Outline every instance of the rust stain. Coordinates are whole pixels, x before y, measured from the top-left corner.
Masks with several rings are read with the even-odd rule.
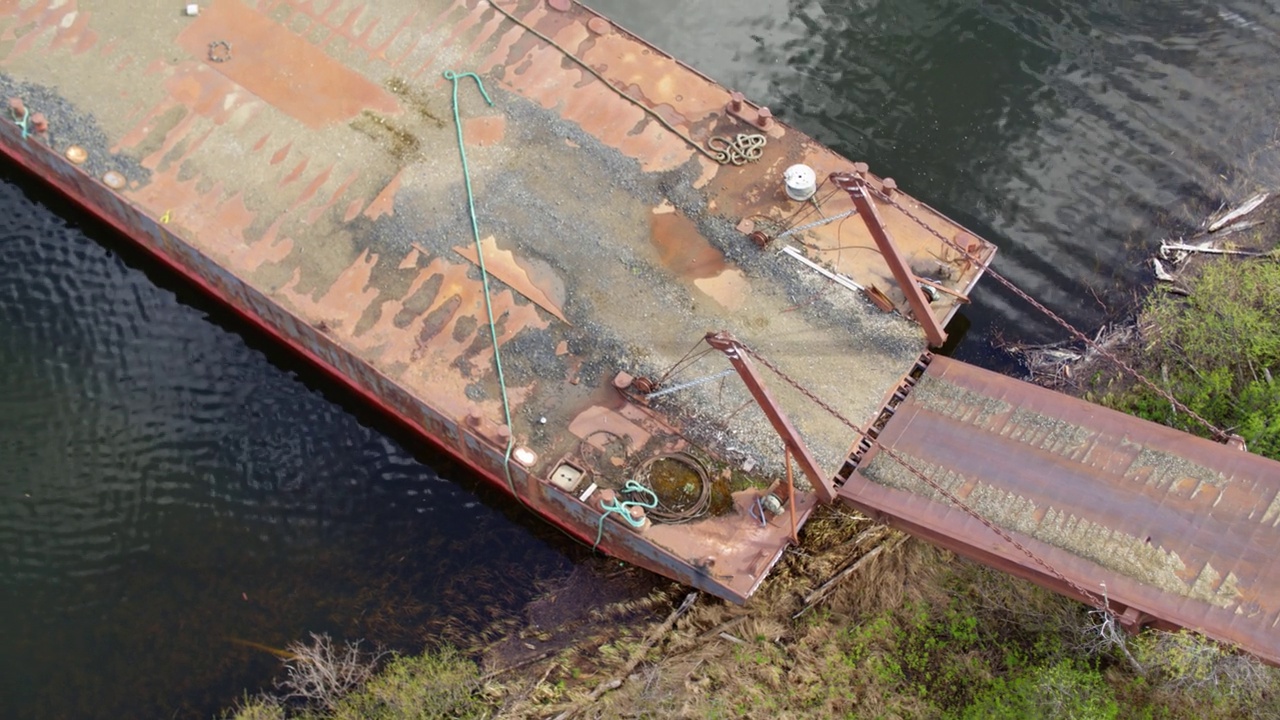
[[[411,248],[410,251],[397,267],[402,270],[413,268],[417,265],[420,254],[419,250],[416,248]]]
[[[203,11],[177,38],[177,43],[196,58],[207,59],[209,43],[215,40],[228,41],[234,49],[234,61],[210,65],[217,71],[309,127],[317,128],[349,120],[366,108],[385,113],[397,113],[400,108],[395,98],[383,89],[285,28],[236,0],[220,0]]]
[[[322,214],[338,202],[341,197],[344,196],[351,186],[360,175],[359,171],[352,171],[339,185],[325,202],[312,210],[307,216],[306,221],[309,224],[313,224],[319,219]]]
[[[565,298],[564,283],[548,269],[538,273],[524,263],[510,251],[500,249],[492,235],[481,240],[487,271],[553,316],[568,324],[561,308]],[[455,252],[478,266],[478,258],[474,246],[468,245],[455,248]],[[541,276],[535,279],[534,274]]]
[[[349,223],[356,218],[364,207],[364,203],[363,199],[357,198],[349,203],[343,217],[343,222]]]
[[[688,160],[690,153],[688,145],[646,114],[638,105],[647,102],[642,98],[634,98],[635,104],[623,99],[570,61],[560,51],[539,42],[521,55],[525,33],[506,33],[496,50],[482,64],[482,72],[503,66],[502,82],[506,88],[559,113],[630,157],[637,159],[645,170],[652,172],[674,169]],[[555,28],[554,18],[539,24],[547,12],[540,6],[522,19],[549,35],[564,47],[579,47],[590,37],[585,25],[575,23]],[[581,59],[593,68],[604,68],[605,77],[613,76],[607,62],[623,53],[635,54],[634,43],[620,34],[613,34],[608,40],[622,43],[621,49],[599,57],[589,52]],[[707,114],[692,107],[687,110],[673,98],[669,103],[687,117]],[[720,104],[727,100],[727,92],[716,88],[722,99]],[[600,47],[605,38],[596,38],[592,49]],[[654,57],[651,53],[645,60],[652,63]],[[652,78],[656,71],[651,68],[648,77]]]
[[[661,205],[651,216],[651,240],[663,265],[681,277],[688,279],[703,279],[715,277],[728,268],[724,255],[703,236],[693,222],[678,212],[671,212]]]
[[[258,152],[262,150],[265,146],[267,142],[270,137],[271,133],[267,132],[256,142],[252,148],[254,152]]]
[[[59,36],[64,23],[73,24],[78,13],[76,2],[72,1],[56,6],[50,1],[36,3],[20,14],[14,26],[21,27],[33,24],[35,26],[18,40],[10,53],[10,57],[19,56],[29,51],[52,29]]]
[[[280,184],[281,187],[286,186],[300,178],[309,163],[309,159],[303,158],[294,168],[289,174],[284,177]]]
[[[431,340],[437,336],[442,330],[452,322],[462,304],[461,295],[454,294],[428,313],[421,323],[417,338],[418,350],[425,350],[429,345]]]
[[[393,215],[394,199],[401,185],[403,170],[395,175],[382,191],[371,201],[364,211],[364,215],[374,221],[383,215]]]
[[[386,55],[387,51],[398,38],[403,31],[416,19],[419,14],[420,10],[415,8],[399,22],[391,34],[379,45],[371,50],[373,57],[388,62],[390,62]]]
[[[505,136],[506,121],[503,116],[488,116],[467,119],[464,123],[464,135],[466,144],[482,147],[498,144]]]
[[[292,148],[292,140],[274,153],[270,160],[270,165],[276,165],[284,161],[287,157]]]
[[[291,209],[295,209],[302,206],[313,198],[319,190],[329,180],[335,165],[331,165],[316,175],[299,196],[292,205]]]

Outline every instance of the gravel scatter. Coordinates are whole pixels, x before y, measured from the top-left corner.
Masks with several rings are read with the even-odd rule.
[[[18,81],[0,72],[0,92],[4,98],[20,97],[30,113],[41,112],[48,118],[49,126],[46,143],[62,154],[70,145],[78,145],[87,151],[87,160],[80,166],[87,174],[99,178],[109,170],[120,172],[132,187],[145,184],[150,181],[151,171],[143,167],[137,159],[127,154],[110,152],[111,143],[97,121],[89,114],[81,111],[54,90],[38,84]],[[8,116],[7,104],[3,111]]]

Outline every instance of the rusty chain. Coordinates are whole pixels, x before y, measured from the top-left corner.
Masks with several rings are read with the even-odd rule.
[[[942,496],[949,502],[984,525],[999,537],[1024,554],[1035,563],[1043,568],[1050,574],[1070,587],[1088,602],[1100,610],[1110,612],[1108,605],[1095,594],[1066,577],[1052,565],[1015,539],[1005,530],[983,516],[979,512],[962,501],[953,493],[912,465],[897,453],[870,436],[862,429],[770,361],[739,341],[739,347],[790,386],[857,433],[872,445],[880,450]]]
[[[1174,408],[1195,420],[1212,433],[1214,439],[1221,441],[1227,439],[1227,433],[1177,399],[1172,393],[1160,387],[1096,341],[1092,339],[1028,294],[1002,275],[988,266],[985,272],[1010,291],[1058,324],[1078,340],[1083,342],[1169,402]],[[874,195],[900,211],[908,218],[948,246],[958,251],[969,261],[981,267],[982,261],[953,240],[946,237],[889,196],[863,185]]]
[[[757,353],[739,340],[737,344],[745,352],[763,365],[785,382],[814,403],[860,435],[865,436],[864,430],[843,415],[838,411],[784,372],[770,361]]]

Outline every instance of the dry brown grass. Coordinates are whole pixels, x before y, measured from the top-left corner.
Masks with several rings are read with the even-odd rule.
[[[933,712],[927,702],[914,703],[883,691],[874,664],[849,663],[848,628],[866,619],[907,605],[946,601],[939,577],[947,572],[951,555],[844,510],[826,508],[806,525],[802,548],[789,553],[746,608],[704,598],[650,652],[646,661],[615,690],[590,705],[582,717],[770,717],[832,717],[851,713],[900,717],[928,717]],[[601,680],[611,678],[649,627],[645,623],[607,628],[547,661],[551,669],[534,665],[508,685],[515,700],[504,705],[501,717],[546,717],[581,701]],[[883,548],[805,613],[805,597],[821,584],[878,547]],[[654,625],[671,610],[669,600],[649,614]],[[600,618],[616,615],[608,606],[597,611]]]

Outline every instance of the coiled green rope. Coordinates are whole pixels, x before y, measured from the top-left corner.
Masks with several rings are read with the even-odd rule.
[[[494,354],[494,360],[501,397],[506,428],[513,428],[510,405],[504,376],[499,343],[490,292],[489,281],[479,228],[460,115],[458,89],[460,80],[469,77],[474,79],[481,94],[488,106],[494,106],[480,77],[473,72],[457,73],[447,69],[442,76],[452,83],[452,107],[463,171],[469,212],[478,263],[482,278],[482,283],[488,322]],[[511,471],[511,458],[514,447],[514,434],[508,436],[504,459],[504,470],[508,487],[517,500],[524,503],[524,499],[516,490]]]
[[[644,518],[638,520],[632,517],[629,511],[632,507],[642,507],[648,509],[652,509],[658,506],[658,498],[653,490],[633,480],[629,480],[614,501],[601,503],[602,514],[599,519],[597,537],[592,547],[593,551],[597,548],[602,538],[604,524],[608,516],[616,513],[633,528],[639,528],[644,524]],[[621,493],[642,493],[651,498],[647,501],[625,501],[621,499]]]

